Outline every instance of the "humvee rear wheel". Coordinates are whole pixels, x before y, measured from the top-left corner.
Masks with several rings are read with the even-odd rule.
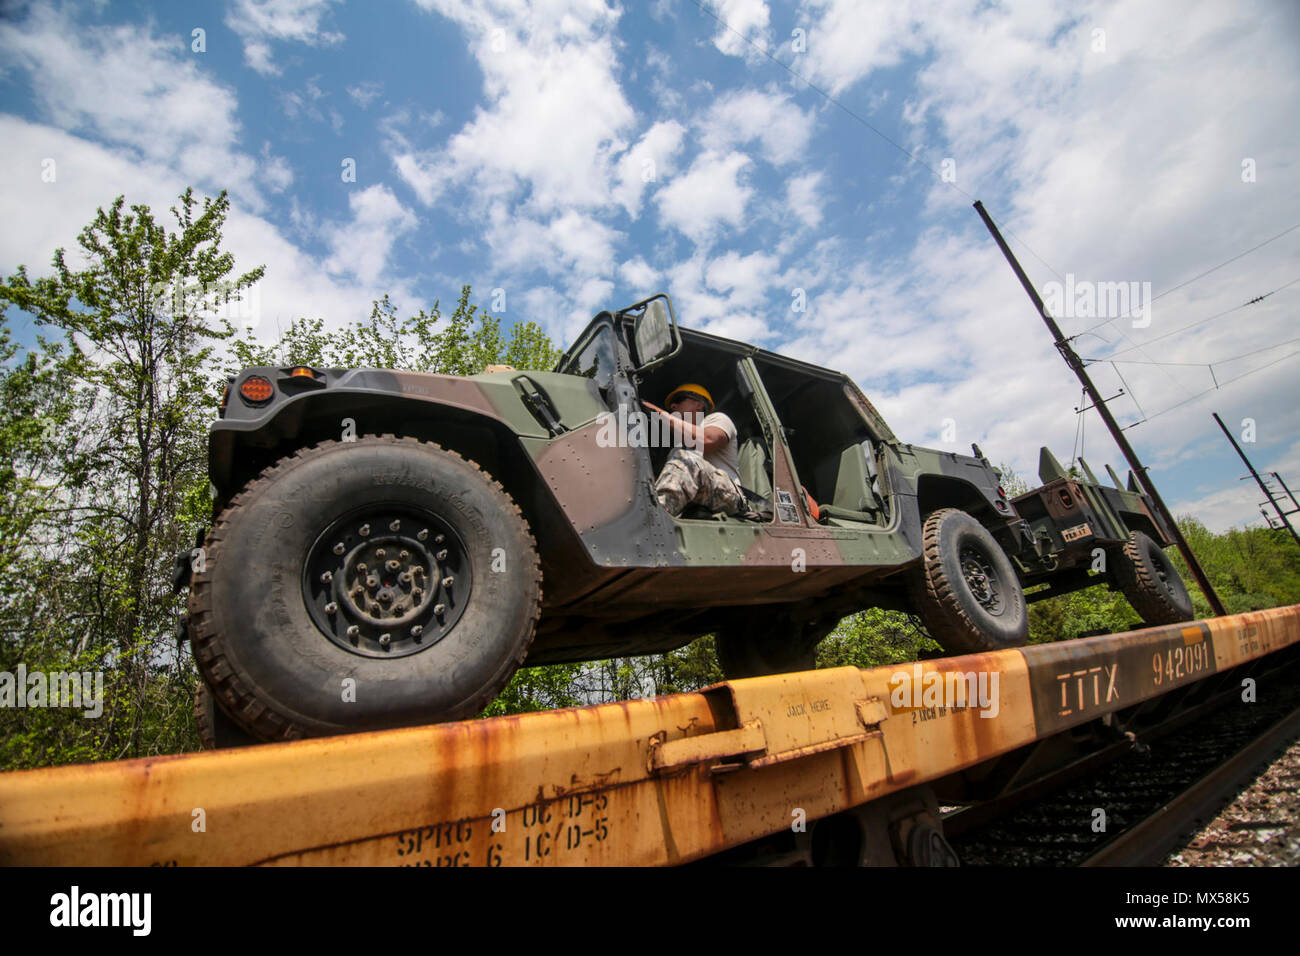
[[[715,634],[715,646],[720,667],[728,680],[802,671],[815,669],[818,643],[834,629],[836,622],[795,622],[788,616],[765,610],[754,614],[739,616],[735,621]]]
[[[1178,623],[1193,619],[1194,613],[1192,600],[1178,572],[1167,555],[1151,537],[1141,531],[1132,531],[1124,547],[1113,556],[1114,576],[1120,590],[1144,622],[1151,626]]]
[[[968,514],[957,509],[941,509],[928,516],[923,528],[923,559],[911,582],[913,602],[930,635],[951,653],[970,653],[1022,646],[1028,638],[1028,616],[1023,590],[1009,560],[989,531]]]
[[[529,527],[507,492],[473,463],[434,444],[388,436],[369,436],[350,442],[329,442],[302,450],[269,469],[231,502],[206,539],[204,569],[195,573],[190,596],[190,632],[199,668],[223,709],[239,725],[261,740],[319,736],[466,718],[478,713],[503,687],[528,652],[541,603],[540,567]]]

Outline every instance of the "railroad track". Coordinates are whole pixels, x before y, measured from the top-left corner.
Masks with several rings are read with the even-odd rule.
[[[1266,689],[1257,703],[1243,703],[1239,687],[1209,701],[1171,725],[1158,725],[1132,740],[1116,744],[1067,774],[1037,782],[1023,793],[1006,800],[945,814],[944,829],[963,866],[1148,866],[1161,864],[1199,825],[1208,821],[1274,757],[1300,736],[1300,664],[1293,662],[1258,676],[1259,686]],[[1264,821],[1263,825],[1286,826],[1288,821]]]

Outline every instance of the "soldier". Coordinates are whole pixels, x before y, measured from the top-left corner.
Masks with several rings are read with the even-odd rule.
[[[672,433],[681,434],[683,447],[674,447],[656,482],[656,494],[661,505],[672,515],[678,516],[688,504],[698,504],[713,512],[740,514],[746,511],[746,501],[740,485],[735,424],[725,413],[715,411],[710,393],[700,384],[686,383],[673,390],[666,399],[669,412],[643,399],[644,406],[665,419]]]

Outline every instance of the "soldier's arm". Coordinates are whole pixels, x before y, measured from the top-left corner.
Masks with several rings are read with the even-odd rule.
[[[673,428],[682,433],[689,447],[698,448],[705,454],[710,454],[728,443],[729,437],[724,429],[714,426],[703,428],[699,425],[675,416],[648,401],[643,400],[643,404],[667,420]]]

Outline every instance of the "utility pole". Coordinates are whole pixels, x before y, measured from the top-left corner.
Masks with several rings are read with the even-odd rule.
[[[1283,523],[1296,541],[1300,546],[1300,536],[1287,518],[1293,511],[1283,511],[1277,502],[1275,495],[1266,485],[1229,430],[1216,412],[1213,417],[1247,467]],[[1273,471],[1273,475],[1279,482],[1295,503],[1295,498],[1277,473]],[[1266,519],[1268,513],[1264,512]]]
[[[1167,525],[1175,543],[1216,616],[1226,616],[1226,611],[1217,594],[1147,472],[1085,370],[1083,361],[1074,350],[1045,306],[1041,298],[980,201],[975,201],[974,207],[996,242],[1053,336],[1055,345],[1065,362],[1076,375],[1146,493]]]

